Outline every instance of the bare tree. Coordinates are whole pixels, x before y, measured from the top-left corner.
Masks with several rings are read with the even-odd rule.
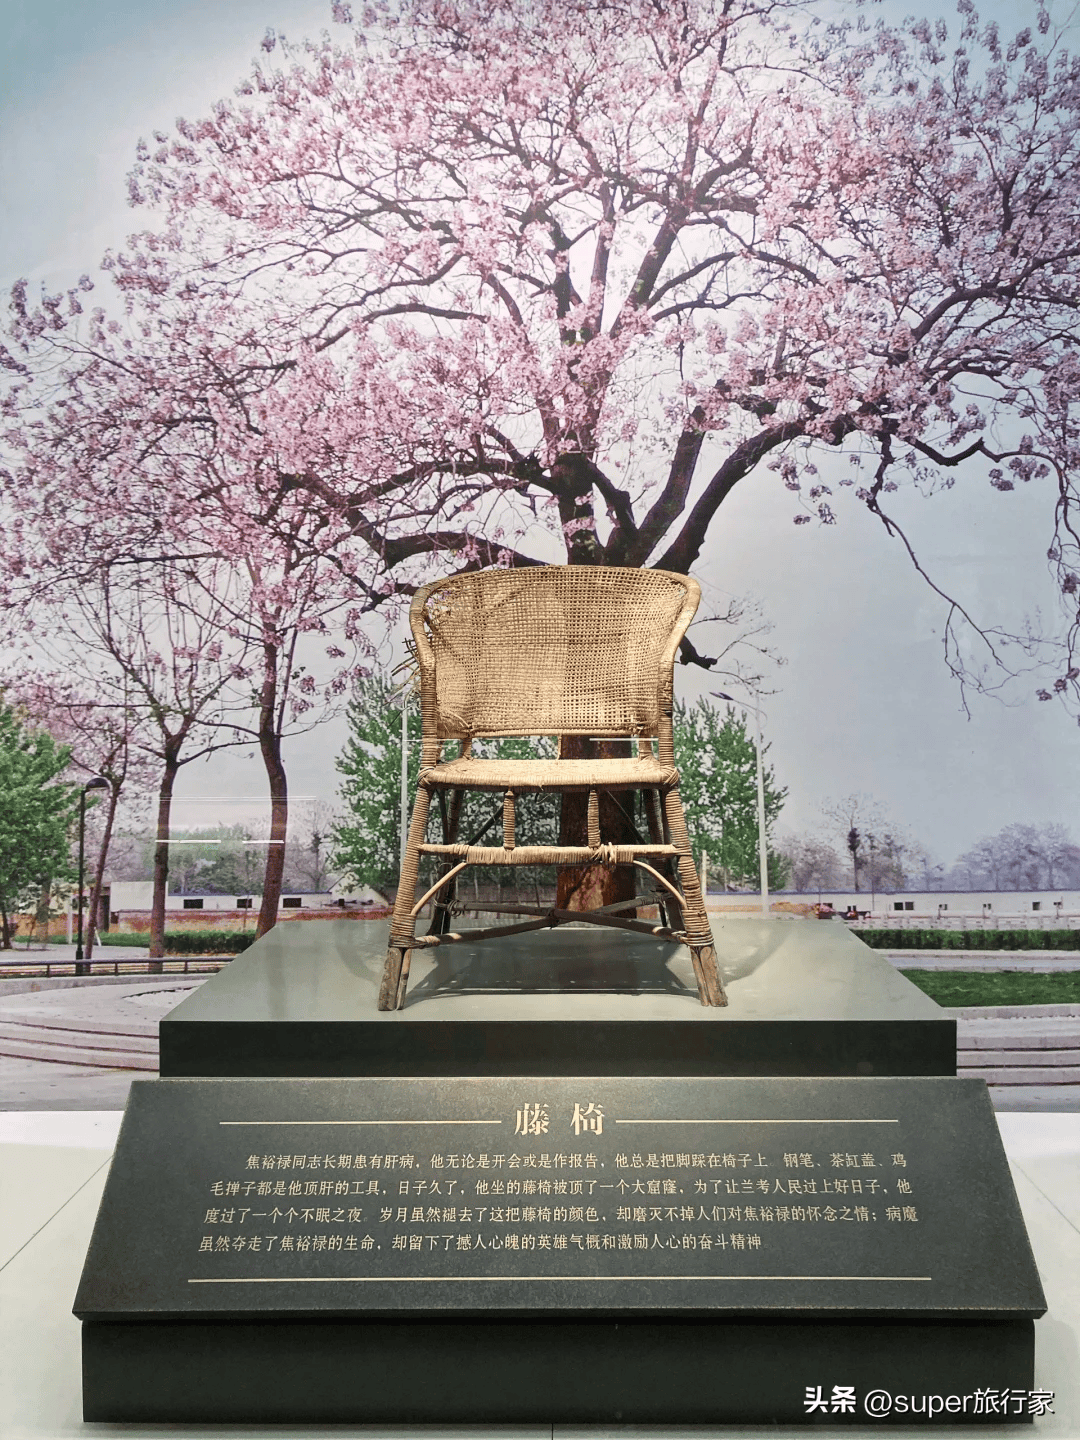
[[[811,835],[788,834],[777,838],[777,849],[787,860],[791,868],[793,888],[800,893],[808,893],[814,890],[829,891],[839,888],[842,874],[842,862],[834,846],[822,838]]]
[[[1080,879],[1080,853],[1065,826],[1049,822],[1041,826],[1013,822],[994,835],[983,838],[956,862],[967,875],[970,888],[987,888],[996,890],[1049,889]]]
[[[286,869],[288,880],[293,888],[315,892],[323,892],[329,889],[336,873],[331,861],[334,842],[333,830],[338,818],[332,806],[321,799],[316,798],[302,825],[297,827],[286,847]]]
[[[881,834],[889,829],[889,822],[883,806],[872,797],[862,792],[855,792],[847,796],[825,802],[822,806],[822,813],[840,845],[849,854],[853,889],[858,893],[865,868],[869,861],[869,837],[871,833]]]

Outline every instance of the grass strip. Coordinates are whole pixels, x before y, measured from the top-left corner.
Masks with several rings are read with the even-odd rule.
[[[1033,974],[1014,972],[984,972],[934,971],[903,969],[901,973],[939,1004],[949,1007],[1060,1004],[1080,1001],[1080,971],[1068,971],[1051,974]]]

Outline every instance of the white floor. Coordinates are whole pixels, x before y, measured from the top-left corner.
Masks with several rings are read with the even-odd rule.
[[[80,1419],[79,1326],[70,1311],[120,1121],[119,1111],[39,1112],[0,1112],[0,1435],[5,1440],[90,1440],[225,1436],[243,1440],[268,1434],[265,1428],[85,1425]],[[1056,1392],[1055,1411],[1030,1425],[901,1428],[892,1426],[787,1428],[780,1434],[854,1437],[883,1432],[894,1440],[910,1435],[1021,1436],[1080,1440],[1080,1114],[1005,1113],[997,1116],[1049,1303],[1049,1314],[1037,1323],[1036,1385]],[[448,1427],[447,1434],[519,1437],[523,1440],[569,1440],[633,1434],[652,1437],[711,1434],[711,1427],[602,1428],[538,1425],[494,1428]],[[322,1436],[391,1434],[402,1440],[411,1433],[406,1427],[287,1428],[273,1432],[283,1440]],[[741,1437],[776,1436],[776,1428],[715,1427],[715,1434]],[[443,1432],[431,1426],[420,1433],[432,1440]]]

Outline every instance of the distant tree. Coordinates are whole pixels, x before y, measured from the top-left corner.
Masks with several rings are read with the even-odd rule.
[[[928,847],[916,844],[912,856],[913,873],[917,878],[919,885],[923,891],[928,892],[947,888],[945,866],[937,860]]]
[[[845,797],[828,801],[822,807],[822,812],[837,840],[849,855],[853,890],[857,892],[866,887],[863,882],[865,868],[869,862],[869,834],[883,834],[891,828],[883,807],[876,800],[862,792],[855,792]]]
[[[674,707],[675,758],[691,844],[699,861],[703,850],[712,865],[719,868],[725,886],[757,885],[759,874],[759,835],[758,831],[755,742],[747,732],[747,719],[730,706],[722,710],[703,697],[691,705],[677,700]],[[777,785],[773,766],[765,765],[764,780],[767,832],[778,817],[788,790]],[[789,866],[783,855],[769,847],[769,886],[780,889],[786,881]]]
[[[843,864],[834,846],[826,840],[810,835],[787,835],[777,839],[777,848],[788,864],[792,887],[799,893],[834,890],[841,886]]]
[[[251,831],[242,824],[222,825],[186,831],[180,844],[175,836],[171,842],[170,887],[174,894],[195,893],[240,896],[250,896],[260,888],[264,863],[263,846],[254,841]]]
[[[1006,827],[1002,834],[1007,847],[1009,885],[1013,890],[1041,888],[1045,878],[1039,831],[1034,825],[1014,824]]]
[[[333,830],[338,821],[336,813],[324,801],[316,800],[303,828],[297,823],[296,830],[285,846],[285,867],[282,884],[284,890],[307,892],[324,892],[330,889],[336,877],[336,868],[333,862]]]
[[[1066,827],[1052,822],[1039,826],[1014,822],[994,835],[984,837],[958,859],[957,866],[966,876],[970,887],[997,890],[1051,889],[1080,880],[1080,849],[1074,844]]]
[[[901,891],[907,888],[908,880],[907,857],[912,848],[905,837],[896,828],[883,828],[877,831],[871,830],[865,834],[867,870],[872,889],[888,891]]]
[[[1039,840],[1041,853],[1046,869],[1046,888],[1053,889],[1063,885],[1074,885],[1080,875],[1080,848],[1073,841],[1070,833],[1065,825],[1050,823],[1042,827]]]
[[[69,769],[70,752],[45,731],[29,729],[10,706],[0,700],[0,949],[11,949],[16,915],[23,910],[38,909],[43,897],[57,883],[75,878],[70,853],[71,830],[77,807],[77,786],[61,779]]]
[[[970,889],[985,888],[995,890],[1001,889],[1005,864],[1005,857],[997,837],[984,837],[958,858],[957,865],[965,871]]]
[[[1066,827],[1055,823],[1048,823],[1038,827],[1025,827],[1033,832],[1025,837],[1027,850],[1033,863],[1028,872],[1039,874],[1039,888],[1056,889],[1074,871],[1078,851]]]

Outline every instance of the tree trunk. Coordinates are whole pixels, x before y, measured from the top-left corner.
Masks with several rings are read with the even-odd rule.
[[[45,942],[48,945],[49,935],[49,913],[52,890],[52,880],[44,882],[33,922],[33,933],[37,933],[39,926],[44,936]]]
[[[87,960],[91,959],[96,931],[96,925],[100,904],[104,873],[114,824],[121,784],[119,779],[113,778],[110,782],[110,790],[107,815],[97,858],[91,892],[84,953]]]
[[[280,737],[275,735],[266,741],[259,737],[269,783],[271,804],[271,830],[265,869],[262,904],[256,931],[257,938],[264,935],[275,925],[278,913],[285,861],[285,843],[288,821],[287,777],[281,758]]]
[[[259,728],[259,744],[268,779],[271,807],[271,828],[265,868],[262,903],[255,936],[260,938],[275,926],[277,920],[285,861],[285,844],[288,822],[288,796],[286,771],[282,760],[280,728],[277,723],[277,650],[267,646],[265,661],[266,667],[260,705]]]
[[[12,949],[12,936],[7,908],[4,903],[0,901],[0,949],[7,950]]]
[[[558,872],[556,907],[568,910],[589,910],[632,898],[636,892],[634,873],[631,868],[589,864],[563,867]],[[634,792],[604,793],[599,794],[600,835],[604,843],[627,844],[634,842],[634,828],[629,818]],[[563,792],[560,825],[560,845],[583,845],[587,843],[587,792]],[[595,742],[588,737],[563,736],[560,743],[560,756],[571,759],[600,758],[628,758],[632,742],[621,740]]]
[[[176,776],[179,768],[177,747],[168,746],[165,755],[165,769],[159,789],[159,795],[153,877],[153,892],[149,954],[151,958],[150,973],[162,973],[161,959],[165,952],[165,928],[169,862],[169,837],[171,818],[171,803]]]

